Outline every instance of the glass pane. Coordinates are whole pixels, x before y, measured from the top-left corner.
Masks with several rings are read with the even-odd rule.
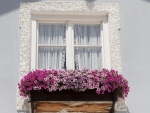
[[[41,44],[46,44],[61,45],[65,45],[65,41],[66,35],[65,37],[66,32],[66,28],[65,24],[52,24],[44,23],[40,23],[39,26],[39,34],[38,43]]]
[[[100,25],[90,25],[82,24],[80,25],[74,25],[74,44],[77,45],[99,45],[101,44],[100,35]]]
[[[38,50],[38,68],[41,69],[45,69],[43,68],[50,69],[65,69],[66,65],[66,48],[62,47],[39,47]]]
[[[102,63],[101,58],[102,60],[101,56],[102,58],[101,53],[101,49],[99,48],[75,48],[75,69],[81,69],[85,68],[94,69],[99,69],[99,71],[102,67]]]

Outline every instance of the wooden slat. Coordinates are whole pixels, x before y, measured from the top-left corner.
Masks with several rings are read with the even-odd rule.
[[[84,112],[89,113],[109,113],[110,107],[111,109],[112,102],[36,102],[34,103],[35,105],[35,109],[36,113],[57,113],[63,111],[67,111],[67,113],[86,113]]]

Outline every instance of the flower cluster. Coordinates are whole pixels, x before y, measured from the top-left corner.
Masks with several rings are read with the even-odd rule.
[[[120,74],[118,74],[118,72],[114,70],[103,69],[101,70],[91,70],[84,68],[86,69],[80,70],[69,70],[57,69],[47,70],[45,69],[41,70],[37,70],[30,72],[25,76],[23,77],[18,85],[21,97],[22,96],[27,96],[30,92],[32,90],[47,90],[50,92],[58,90],[60,91],[63,90],[72,90],[80,92],[80,91],[84,91],[88,89],[95,89],[96,93],[99,94],[103,94],[106,92],[113,92],[115,89],[117,92],[118,96],[123,98],[127,96],[129,91],[128,81]]]

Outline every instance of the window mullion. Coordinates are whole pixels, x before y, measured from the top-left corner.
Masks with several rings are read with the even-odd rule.
[[[72,40],[73,42],[72,37],[72,25],[71,21],[68,21],[67,23],[66,36],[66,65],[67,69],[73,69],[73,63],[74,59],[73,55],[75,55],[71,52],[73,52],[72,49]]]

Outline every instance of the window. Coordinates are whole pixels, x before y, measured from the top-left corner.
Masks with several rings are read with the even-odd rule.
[[[106,42],[108,38],[106,34],[108,33],[106,23],[103,22],[108,20],[106,19],[108,18],[95,15],[90,17],[87,15],[82,16],[82,15],[78,16],[72,15],[60,15],[62,16],[56,15],[45,16],[41,15],[34,15],[34,20],[32,20],[32,41],[31,68],[34,69],[38,68],[39,69],[44,69],[42,68],[51,69],[82,69],[85,67],[91,69],[99,69],[99,70],[105,67],[110,67],[109,55],[109,42]],[[105,33],[105,37],[104,39],[104,35]]]
[[[45,68],[52,69],[59,69],[63,68],[63,70],[66,66],[66,34],[66,26],[65,24],[61,24],[43,23],[39,23],[38,44],[37,50],[38,49],[37,57],[38,55],[37,60],[38,58],[37,63],[38,61],[37,66],[38,64],[37,68],[41,69]]]
[[[20,71],[19,78],[21,78],[28,72],[33,69],[37,69],[37,40],[38,32],[37,30],[39,21],[40,22],[49,22],[62,23],[60,22],[67,23],[67,21],[70,21],[75,23],[79,23],[82,22],[82,24],[86,23],[99,23],[101,27],[101,35],[102,43],[101,41],[102,49],[101,47],[102,53],[102,67],[110,69],[111,68],[115,69],[121,72],[121,65],[120,50],[119,33],[118,29],[120,28],[119,11],[119,5],[115,3],[112,3],[106,4],[94,2],[95,3],[88,2],[82,1],[84,2],[68,1],[70,2],[60,1],[46,1],[44,2],[24,2],[20,3],[20,7],[19,16],[20,17],[19,22],[21,36],[20,41]],[[20,110],[27,109],[27,103],[26,99],[20,97],[18,93],[17,94],[17,109]],[[73,63],[69,63],[67,68],[71,67]],[[74,33],[72,33],[68,34],[67,32],[68,37]],[[118,103],[121,105],[124,103],[120,102]],[[122,107],[118,106],[119,110]],[[69,26],[69,30],[71,30],[70,27],[72,26]],[[109,30],[108,28],[109,25]]]

